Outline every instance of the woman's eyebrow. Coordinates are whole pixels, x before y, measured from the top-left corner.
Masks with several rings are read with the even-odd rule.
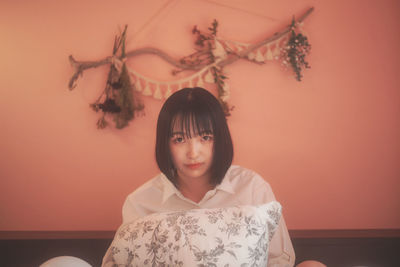
[[[199,132],[199,135],[206,134],[213,134],[213,131],[209,130],[203,130]]]
[[[182,132],[172,132],[171,137],[172,135],[172,137],[177,135],[182,136],[185,134]]]
[[[171,137],[178,136],[189,136],[188,134],[182,131],[174,131],[171,133]],[[197,131],[195,135],[214,134],[213,133],[213,131],[209,130],[202,130],[198,132]]]

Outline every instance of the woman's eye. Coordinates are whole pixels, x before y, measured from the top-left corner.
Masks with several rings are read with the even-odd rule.
[[[182,137],[175,137],[174,139],[173,137],[173,142],[179,144],[179,143],[183,143],[184,142],[184,138]]]
[[[210,141],[214,138],[210,135],[205,135],[201,137],[203,138],[202,139],[205,141]]]

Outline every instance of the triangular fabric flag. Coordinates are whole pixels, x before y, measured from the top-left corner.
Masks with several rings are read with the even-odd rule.
[[[230,96],[230,92],[229,88],[230,88],[229,84],[225,82],[223,86],[223,91],[221,95],[220,94],[220,99],[225,102],[226,101],[228,100]]]
[[[214,39],[214,43],[215,47],[212,51],[213,56],[216,58],[224,59],[226,56],[226,52],[222,44],[215,38]]]
[[[136,91],[141,92],[142,91],[142,87],[140,79],[138,78],[135,83],[135,87]]]
[[[208,70],[206,76],[205,74],[205,78],[204,81],[208,83],[214,83],[215,81],[214,82],[214,77],[210,70]]]
[[[260,50],[257,50],[257,53],[255,57],[255,61],[260,62],[264,62],[265,60],[265,59]]]
[[[121,72],[123,63],[122,62],[118,57],[114,56],[111,59],[111,61],[114,66],[117,70],[119,72]]]
[[[162,97],[160,86],[160,84],[156,84],[156,89],[153,96],[155,99],[161,100],[163,96]]]
[[[202,78],[200,75],[198,78],[197,85],[198,87],[202,87],[203,88],[204,87],[204,83]]]
[[[137,78],[134,74],[130,73],[129,74],[129,70],[128,72],[130,79],[131,83],[135,84],[137,82]]]
[[[245,47],[241,45],[237,45],[236,47],[237,49],[237,53],[239,53],[245,49]]]
[[[273,54],[275,59],[279,59],[281,53],[279,44],[277,43],[276,42],[275,48]]]
[[[129,67],[127,65],[127,68],[128,72],[131,76],[136,78],[135,72]]]
[[[247,59],[254,60],[255,56],[254,52],[250,52],[247,56],[249,58]]]
[[[223,86],[224,91],[228,91],[230,88],[230,87],[229,83],[225,82]]]
[[[145,88],[142,93],[143,95],[147,96],[151,96],[152,94],[152,92],[150,88],[149,83],[145,81]]]
[[[266,60],[273,60],[274,58],[271,48],[268,46],[267,47],[267,53],[266,51],[265,56]]]
[[[165,93],[165,97],[166,99],[172,94],[171,85],[167,85],[167,89]]]

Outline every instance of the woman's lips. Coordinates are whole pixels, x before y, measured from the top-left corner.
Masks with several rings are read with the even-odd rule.
[[[186,164],[187,167],[193,170],[198,168],[201,167],[202,163],[194,163],[192,164]]]

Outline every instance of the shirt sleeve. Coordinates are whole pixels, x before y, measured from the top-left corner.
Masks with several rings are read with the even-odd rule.
[[[295,253],[292,244],[285,222],[283,215],[282,215],[277,229],[269,245],[268,263],[267,267],[290,267],[294,266],[295,260]],[[254,202],[258,204],[271,202],[276,200],[271,188],[269,184],[263,180],[262,185],[257,185],[255,189]]]
[[[136,219],[141,216],[138,213],[137,207],[132,199],[133,198],[132,195],[129,195],[126,199],[123,205],[122,210],[122,220],[123,224],[132,221]]]

